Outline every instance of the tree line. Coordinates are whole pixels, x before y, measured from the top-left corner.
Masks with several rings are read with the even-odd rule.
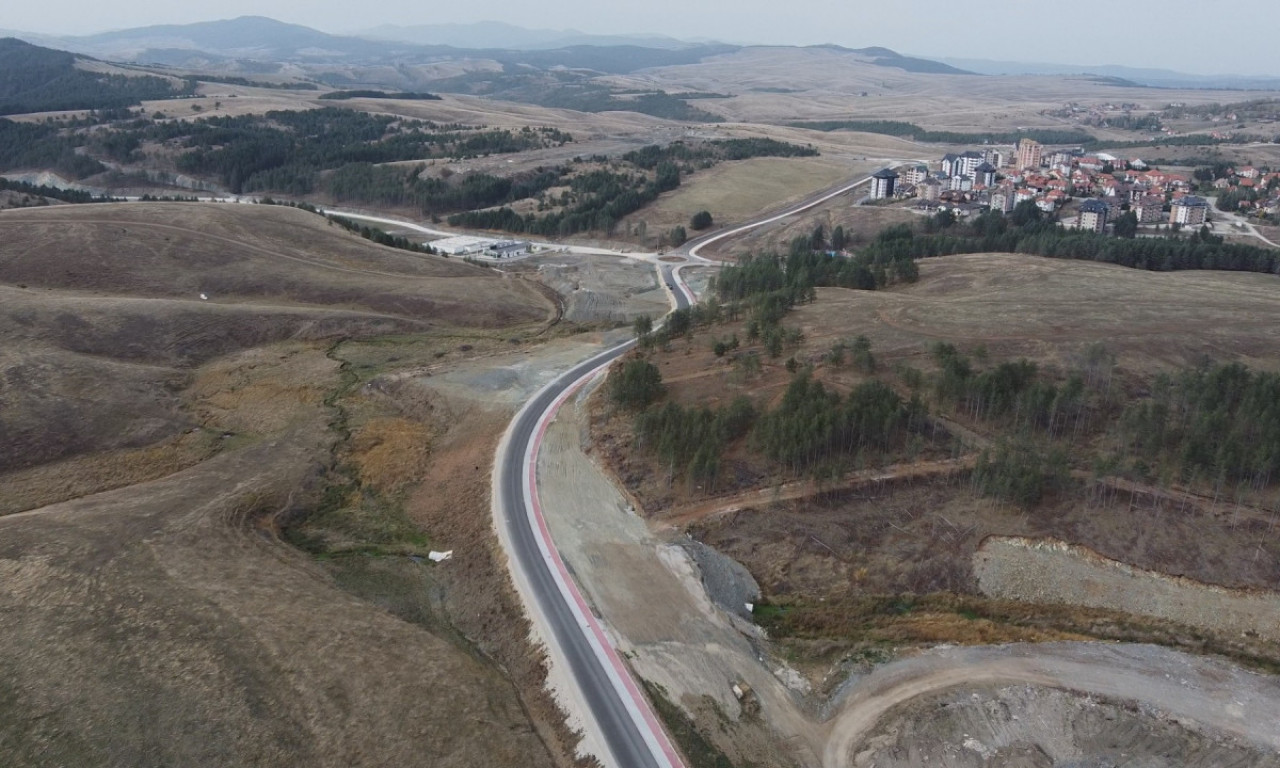
[[[572,176],[569,191],[550,203],[562,208],[540,215],[531,212],[522,216],[508,207],[457,214],[448,220],[454,226],[561,237],[588,231],[611,231],[622,218],[651,204],[660,194],[679,188],[684,174],[725,161],[764,156],[808,156],[818,154],[813,148],[767,139],[734,139],[703,142],[693,146],[679,141],[665,146],[651,145],[626,153],[612,163],[605,157],[589,158],[594,162],[610,163],[610,167]],[[685,241],[688,233],[683,226],[676,226],[666,236],[668,241],[677,246]]]
[[[339,215],[329,214],[326,219],[365,239],[385,246],[417,253],[436,254],[435,249],[427,245],[412,241],[403,236],[395,236],[379,228],[361,224]],[[304,206],[295,206],[305,209]],[[449,258],[446,253],[444,257]]]
[[[898,229],[886,230],[879,235],[877,241],[862,252],[850,257],[814,249],[815,243],[822,245],[822,235],[820,226],[811,237],[794,238],[785,259],[775,254],[747,254],[735,264],[723,267],[715,278],[714,288],[721,301],[743,301],[778,293],[784,294],[786,306],[813,299],[816,287],[841,287],[872,291],[899,282],[915,282],[918,278],[918,268],[911,253],[876,245],[896,240],[902,235]]]
[[[647,174],[597,169],[571,177],[568,190],[561,202],[567,207],[539,216],[531,212],[521,217],[508,207],[455,214],[448,219],[451,226],[485,229],[550,236],[566,236],[585,231],[610,231],[622,217],[639,210],[655,200],[662,193],[679,187],[681,180],[680,170],[674,163],[659,164],[652,179]]]
[[[970,223],[944,227],[936,233],[916,233],[907,228],[891,239],[882,237],[862,251],[880,258],[922,258],[958,254],[997,252],[1019,253],[1054,258],[1086,260],[1154,271],[1207,270],[1256,272],[1274,274],[1280,269],[1280,252],[1256,246],[1228,242],[1203,228],[1186,237],[1171,232],[1168,236],[1132,239],[1076,230],[1068,230],[1045,218],[1032,203],[1023,202],[1007,217],[997,212],[985,212]]]
[[[535,196],[563,181],[564,168],[540,168],[503,177],[482,173],[457,175],[447,179],[425,175],[426,165],[403,167],[374,165],[370,163],[352,163],[339,168],[320,180],[321,189],[340,202],[350,201],[398,207],[413,207],[430,216],[500,205]]]
[[[746,437],[750,448],[792,474],[830,475],[853,463],[876,463],[903,446],[909,433],[921,425],[926,410],[918,397],[907,403],[884,383],[873,379],[858,385],[845,395],[828,389],[807,371],[799,372],[792,380],[780,404],[774,409],[761,411],[744,395],[714,409],[706,406],[685,407],[671,401],[659,402],[663,392],[658,368],[643,358],[630,358],[616,372],[609,392],[614,402],[633,411],[637,448],[664,461],[672,479],[687,478],[713,491],[720,475],[723,454],[730,444]]]
[[[183,172],[217,177],[232,191],[293,191],[314,188],[320,172],[356,163],[377,164],[434,158],[462,158],[518,152],[571,141],[572,137],[556,130],[466,130],[460,126],[446,128],[421,121],[407,121],[389,116],[377,116],[346,109],[330,107],[311,111],[272,111],[263,116],[213,117],[190,124],[156,126],[145,137],[163,141],[179,139],[189,151],[177,157],[177,167]]]
[[[190,87],[193,93],[198,82],[218,83],[278,90],[315,91],[320,89],[317,84],[309,82],[273,82],[253,80],[237,76],[214,75],[203,73],[197,78],[192,76],[186,79],[191,83]]]
[[[35,185],[28,183],[0,178],[0,191],[10,191],[77,204],[116,202],[121,199],[103,195],[97,195],[81,190],[56,188],[44,185]]]
[[[166,78],[150,75],[131,76],[94,72],[77,68],[75,55],[67,52],[35,46],[13,38],[0,39],[0,115],[8,115],[69,110],[114,109],[135,106],[146,100],[168,99],[194,94],[192,83],[178,85]]]
[[[76,179],[104,172],[105,166],[91,155],[104,156],[121,163],[133,162],[143,143],[158,143],[176,152],[175,165],[182,172],[216,179],[233,192],[272,192],[299,195],[325,190],[325,174],[346,167],[445,157],[456,158],[521,151],[571,142],[573,136],[553,128],[493,130],[371,115],[339,107],[305,111],[275,111],[262,115],[211,117],[193,121],[154,121],[128,113],[55,123],[19,123],[0,119],[0,169],[47,168]],[[381,196],[363,199],[381,203],[390,187],[403,184],[403,172],[391,168],[388,173],[350,171],[343,187],[350,199],[360,199],[356,175]],[[504,194],[482,195],[487,205],[504,202]],[[100,127],[108,117],[120,118],[108,128]],[[443,187],[426,191],[444,195]]]
[[[683,99],[663,91],[655,91],[636,94],[617,94],[606,87],[584,86],[567,87],[542,92],[535,101],[543,106],[595,113],[609,111],[630,111],[670,120],[705,122],[723,122],[724,118],[693,106]]]
[[[1253,371],[1241,363],[1204,363],[1189,369],[1156,377],[1150,398],[1130,406],[1121,418],[1122,443],[1133,458],[1129,467],[1141,476],[1171,476],[1186,481],[1203,480],[1222,486],[1227,483],[1240,483],[1259,490],[1268,487],[1280,466],[1280,373]]]
[[[879,134],[911,139],[922,142],[953,144],[1014,144],[1024,137],[1046,144],[1066,144],[1088,146],[1099,142],[1094,136],[1083,131],[1047,129],[1031,129],[1015,132],[991,132],[971,133],[928,130],[910,122],[881,120],[839,120],[835,121],[806,121],[789,123],[791,127],[803,128],[825,132],[840,131],[852,131]]]
[[[435,94],[424,92],[396,92],[390,93],[379,90],[338,90],[323,94],[317,98],[324,100],[348,100],[361,98],[374,99],[401,100],[439,100],[443,98]]]
[[[740,160],[761,157],[801,157],[818,156],[818,151],[810,146],[803,146],[767,138],[741,138],[737,139],[713,140],[691,145],[680,140],[664,146],[650,145],[624,154],[621,159],[640,168],[652,170],[665,162],[690,164]]]
[[[933,400],[939,409],[948,407],[975,420],[999,421],[1023,434],[1039,431],[1044,437],[1057,438],[1069,433],[1074,435],[1090,427],[1091,392],[1086,385],[1090,379],[1083,370],[1072,371],[1061,385],[1042,375],[1037,365],[1029,360],[1004,361],[979,371],[971,358],[949,343],[937,342],[930,350],[937,369],[932,385]]]
[[[62,129],[46,123],[20,123],[0,118],[0,169],[48,169],[73,180],[86,178],[106,170],[105,166],[96,159],[77,152],[77,148],[84,145],[88,140],[64,134]]]

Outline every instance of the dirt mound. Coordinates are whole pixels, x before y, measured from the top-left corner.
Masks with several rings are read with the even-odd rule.
[[[1175,764],[1192,768],[1228,766],[1280,766],[1280,757],[1221,733],[1195,727],[1150,708],[1108,701],[1057,689],[1020,685],[992,689],[963,687],[913,701],[886,716],[852,762],[855,767],[902,768],[924,765],[945,765],[960,768],[1052,768],[1058,766],[1159,765]]]
[[[1205,630],[1280,640],[1280,595],[1268,589],[1234,590],[1138,568],[1101,556],[1089,549],[1050,539],[1029,539],[1017,537],[990,537],[973,556],[974,570],[983,593],[996,598],[1037,603],[1053,603],[1084,606],[1165,619]]]

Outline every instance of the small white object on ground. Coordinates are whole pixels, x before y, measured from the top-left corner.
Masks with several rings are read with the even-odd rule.
[[[438,563],[451,559],[453,556],[453,551],[452,550],[444,552],[431,551],[428,556],[433,562]]]

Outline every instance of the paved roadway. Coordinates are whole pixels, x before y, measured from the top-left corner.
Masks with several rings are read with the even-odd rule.
[[[543,638],[552,654],[565,662],[601,741],[611,755],[599,755],[610,768],[682,768],[683,764],[635,682],[577,588],[555,548],[542,512],[536,484],[537,454],[543,437],[559,406],[588,381],[635,345],[634,339],[599,354],[564,373],[530,399],[511,423],[495,466],[495,507],[514,561],[513,577],[527,585],[536,602],[537,620],[552,635]],[[692,296],[672,265],[661,263],[658,269],[678,308],[689,308]]]
[[[609,752],[598,756],[608,768],[683,768],[683,763],[648,702],[578,588],[555,547],[542,509],[537,487],[537,457],[546,431],[562,403],[635,345],[633,339],[594,356],[562,374],[527,401],[510,424],[497,453],[494,470],[494,513],[499,535],[513,561],[512,576],[554,663],[566,667],[573,690],[565,692],[577,705],[597,748]],[[781,212],[692,240],[677,252],[687,254],[692,261],[673,265],[650,256],[676,308],[689,308],[695,297],[679,275],[682,267],[713,262],[698,256],[699,248],[818,206],[869,181],[865,177],[815,194]],[[432,234],[447,233],[382,217],[340,214],[384,224],[405,226]]]
[[[501,539],[513,561],[512,575],[554,660],[566,666],[576,690],[566,693],[587,711],[579,713],[590,721],[587,727],[610,754],[597,756],[610,768],[684,768],[681,758],[581,593],[556,549],[542,511],[537,488],[537,455],[544,434],[562,403],[635,345],[634,339],[596,355],[557,377],[527,402],[512,421],[498,451],[494,472],[494,509]],[[680,250],[696,262],[711,263],[697,254],[701,247],[820,205],[869,181],[865,178],[815,194],[777,214],[690,241]],[[654,260],[660,276],[677,309],[689,307],[695,297],[680,277],[680,270],[691,263],[673,264]]]
[[[697,253],[704,247],[755,228],[773,223],[815,207],[870,182],[871,176],[852,182],[848,182],[816,193],[774,215],[760,218],[739,226],[728,228],[688,241],[680,250],[696,260],[706,262],[710,261]],[[888,161],[889,166],[901,165],[899,161]]]

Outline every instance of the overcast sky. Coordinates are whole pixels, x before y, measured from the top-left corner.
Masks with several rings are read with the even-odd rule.
[[[878,45],[918,55],[1099,65],[1104,64],[1166,68],[1205,74],[1235,73],[1280,76],[1280,2],[1261,0],[1227,3],[1222,0],[1081,0],[1059,4],[1014,0],[651,0],[641,3],[604,0],[471,0],[461,3],[413,0],[220,0],[211,3],[188,0],[40,0],[34,3],[5,0],[0,27],[41,33],[80,34],[154,24],[194,22],[252,14],[303,24],[332,33],[352,33],[386,23],[407,25],[497,20],[532,28],[573,29],[595,33],[659,33],[681,38],[713,38],[729,42],[795,44],[835,43],[851,47]]]

